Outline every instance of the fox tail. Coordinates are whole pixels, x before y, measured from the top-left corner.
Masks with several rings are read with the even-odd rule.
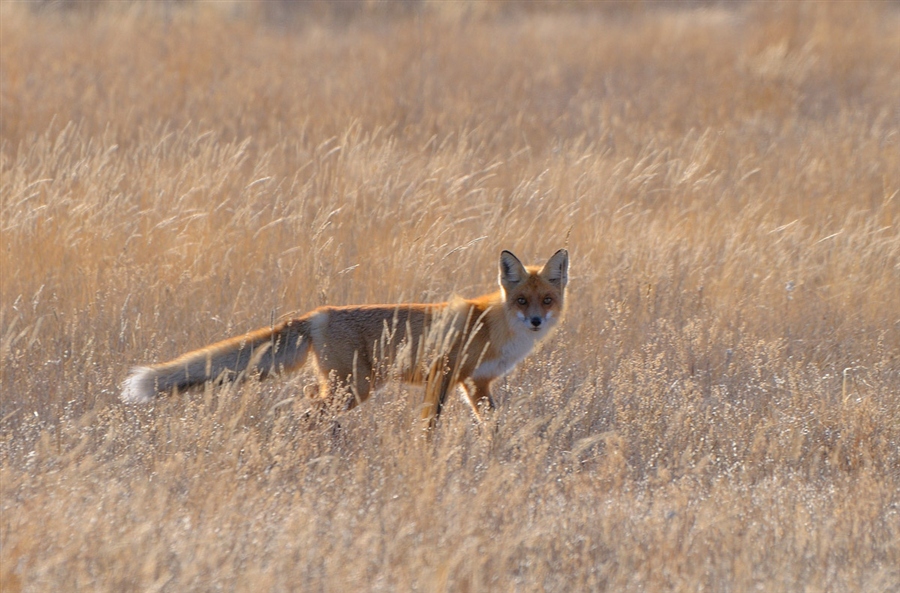
[[[306,317],[283,322],[273,327],[258,330],[201,348],[164,363],[133,368],[122,386],[121,399],[129,403],[148,403],[160,393],[202,384],[208,381],[228,381],[243,378],[254,372],[259,372],[261,376],[293,369],[302,366],[306,360],[310,345],[310,320]]]

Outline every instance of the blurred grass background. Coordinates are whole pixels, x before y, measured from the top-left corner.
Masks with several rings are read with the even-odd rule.
[[[20,3],[0,3],[0,513],[0,589],[14,590],[423,590],[428,591],[721,590],[891,591],[900,581],[900,12],[891,3],[534,3],[342,2]],[[334,428],[303,423],[305,375],[186,393],[143,409],[117,403],[118,386],[132,365],[157,361],[321,304],[442,300],[493,291],[501,248],[537,264],[566,244],[572,256],[568,318],[554,339],[500,383],[498,414],[482,428],[460,402],[451,403],[431,444],[418,433],[419,388],[393,384]]]

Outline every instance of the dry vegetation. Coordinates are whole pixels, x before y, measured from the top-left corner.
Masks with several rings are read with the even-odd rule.
[[[899,591],[900,579],[900,14],[895,3],[794,3],[685,8],[454,3],[296,10],[285,4],[107,4],[83,10],[5,2],[0,7],[0,160],[2,288],[0,292],[0,590],[6,591],[543,591],[634,590]],[[332,427],[304,424],[303,376],[192,392],[142,408],[117,403],[117,387],[132,364],[153,362],[321,304],[442,299],[493,290],[500,248],[539,263],[567,242],[572,256],[568,319],[554,339],[499,385],[499,413],[479,427],[464,404],[452,401],[431,443],[422,438],[416,422],[420,390],[394,384]]]

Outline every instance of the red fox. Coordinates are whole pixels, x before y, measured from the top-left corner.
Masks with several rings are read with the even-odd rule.
[[[568,273],[568,251],[561,249],[541,268],[534,266],[525,267],[512,252],[502,251],[499,264],[499,291],[472,299],[457,298],[445,303],[320,307],[304,315],[201,348],[167,362],[133,369],[124,383],[121,398],[126,402],[150,402],[157,394],[208,382],[243,378],[255,372],[262,376],[299,369],[311,355],[318,374],[318,405],[334,405],[347,411],[366,400],[374,389],[392,376],[411,383],[426,383],[422,419],[434,427],[450,389],[461,386],[477,418],[482,419],[481,411],[495,408],[490,389],[492,382],[510,372],[531,350],[555,328],[563,314]]]

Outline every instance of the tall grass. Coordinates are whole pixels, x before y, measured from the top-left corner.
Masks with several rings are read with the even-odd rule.
[[[400,11],[362,4],[343,15],[252,4],[106,4],[84,12],[0,4],[0,273],[0,590],[283,591],[455,591],[718,590],[891,591],[900,587],[900,11],[885,4],[767,3],[693,8],[491,4],[412,4]],[[501,248],[537,264],[566,244],[572,256],[567,320],[554,339],[500,383],[498,413],[478,426],[463,403],[452,401],[430,442],[416,423],[421,389],[392,384],[359,409],[319,426],[304,421],[306,375],[186,392],[144,408],[119,404],[118,387],[131,365],[158,361],[321,304],[441,300],[493,290]]]

